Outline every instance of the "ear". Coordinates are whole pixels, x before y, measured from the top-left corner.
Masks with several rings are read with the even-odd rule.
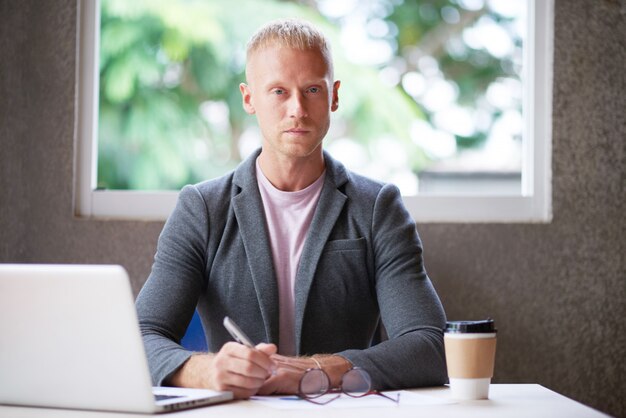
[[[333,112],[337,110],[338,108],[338,100],[339,102],[338,96],[338,92],[341,82],[338,80],[333,83],[333,88],[331,106],[331,111]]]
[[[251,93],[250,88],[247,84],[243,83],[241,83],[239,87],[240,87],[240,91],[242,95],[242,104],[245,111],[249,114],[254,114],[255,112],[254,105],[253,107],[252,101],[252,97]]]

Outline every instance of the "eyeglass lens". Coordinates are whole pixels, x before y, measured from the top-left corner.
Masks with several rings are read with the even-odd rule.
[[[358,368],[353,368],[344,374],[341,384],[342,391],[350,396],[357,397],[363,396],[369,393],[371,388],[371,379],[369,375],[365,370]]]
[[[328,392],[330,388],[330,383],[328,375],[322,369],[310,369],[302,376],[300,383],[300,393],[308,398],[313,398],[321,396]]]
[[[326,394],[330,389],[330,380],[327,374],[322,369],[310,369],[302,377],[300,383],[300,394],[308,398],[315,398]],[[358,368],[354,368],[343,374],[341,385],[341,390],[348,395],[354,397],[359,397],[367,395],[370,391],[371,387],[371,379],[369,375],[365,370]]]

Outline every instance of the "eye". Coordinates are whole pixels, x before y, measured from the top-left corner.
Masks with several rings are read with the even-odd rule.
[[[311,87],[307,90],[311,93],[316,93],[320,92],[320,88],[318,87]]]
[[[273,90],[273,93],[276,95],[282,95],[286,92],[283,89],[277,88]]]

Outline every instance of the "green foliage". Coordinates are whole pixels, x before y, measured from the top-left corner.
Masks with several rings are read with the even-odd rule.
[[[279,17],[301,17],[313,22],[329,36],[334,47],[335,77],[342,80],[338,118],[345,127],[340,135],[361,143],[372,161],[376,159],[375,143],[382,137],[391,137],[405,145],[411,171],[418,172],[429,162],[429,158],[412,140],[409,133],[412,121],[431,118],[426,110],[398,86],[392,89],[383,84],[377,70],[347,62],[341,47],[339,28],[307,2],[268,0],[184,0],[101,0],[98,187],[112,189],[179,189],[182,185],[217,176],[236,166],[242,159],[239,146],[242,135],[250,127],[256,125],[255,119],[243,112],[238,85],[245,80],[245,42],[261,24]],[[415,70],[410,54],[412,47],[429,41],[445,78],[455,79],[459,89],[459,104],[474,103],[493,80],[506,74],[500,61],[479,50],[468,50],[468,57],[454,57],[444,48],[441,36],[432,38],[442,26],[441,10],[445,7],[456,7],[461,15],[475,13],[464,25],[470,24],[486,11],[468,12],[459,9],[454,0],[392,1],[378,0],[392,10],[383,18],[398,29],[396,57],[406,63],[406,71]],[[472,137],[457,138],[459,147],[473,147],[484,141],[485,133],[481,131]]]

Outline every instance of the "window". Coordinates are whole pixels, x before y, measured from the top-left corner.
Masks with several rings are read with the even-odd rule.
[[[526,0],[459,0],[342,2],[318,0],[316,16],[298,2],[263,1],[263,13],[251,8],[261,2],[238,1],[225,9],[222,1],[184,2],[186,8],[195,8],[192,21],[174,9],[159,12],[158,7],[174,7],[176,2],[127,2],[105,0],[81,2],[79,53],[78,138],[76,211],[79,216],[133,219],[165,219],[173,209],[180,186],[224,174],[260,144],[255,119],[242,113],[238,90],[222,88],[243,81],[245,40],[260,23],[279,16],[302,16],[314,21],[332,38],[337,78],[343,80],[339,107],[324,147],[352,170],[399,185],[406,204],[417,222],[541,222],[551,220],[550,155],[552,49],[552,1]],[[120,52],[133,42],[141,47],[123,56]],[[233,10],[250,14],[249,19],[236,19]],[[246,28],[232,24],[235,20],[250,22]],[[141,125],[142,118],[161,124]],[[137,40],[146,34],[151,38],[146,42]],[[127,21],[140,22],[140,30]]]

